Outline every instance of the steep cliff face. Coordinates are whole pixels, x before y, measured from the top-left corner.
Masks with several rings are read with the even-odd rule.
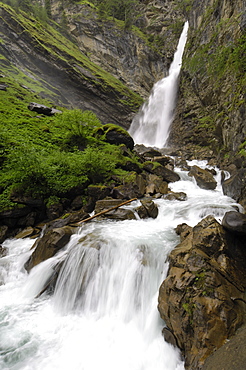
[[[88,109],[96,113],[103,123],[113,122],[128,129],[133,116],[149,93],[154,83],[165,75],[172,59],[180,32],[179,27],[182,23],[182,16],[180,12],[172,9],[172,5],[165,1],[157,1],[139,5],[142,13],[141,17],[137,21],[145,32],[135,25],[130,30],[124,28],[124,22],[107,17],[100,17],[97,8],[88,2],[66,4],[59,1],[52,1],[52,18],[59,23],[50,22],[43,24],[21,10],[17,11],[0,2],[0,15],[1,19],[0,30],[1,40],[0,49],[2,72],[7,75],[12,74],[17,79],[16,69],[21,72],[25,84],[57,104],[75,108]],[[178,17],[179,23],[174,27],[171,22]]]
[[[245,78],[246,64],[245,56],[246,52],[246,27],[245,16],[246,2],[242,0],[209,0],[201,1],[195,0],[188,2],[187,13],[190,27],[186,49],[183,61],[183,68],[180,83],[180,90],[176,116],[170,137],[170,143],[192,149],[193,153],[197,149],[199,153],[201,147],[206,147],[213,150],[213,153],[219,157],[219,161],[225,163],[229,157],[241,156],[241,163],[245,159],[245,138],[246,134],[245,111],[245,90],[246,82]]]
[[[136,19],[135,23],[130,29],[126,29],[124,22],[118,20],[111,17],[103,17],[98,14],[98,11],[93,4],[87,3],[68,4],[64,9],[68,30],[76,39],[80,50],[88,56],[95,64],[99,65],[105,70],[121,81],[134,91],[138,93],[144,98],[148,97],[153,84],[167,74],[177,43],[183,18],[182,14],[178,9],[174,7],[174,1],[150,1],[145,4],[138,4],[138,9],[139,15]],[[54,19],[60,23],[62,22],[60,9],[61,5],[60,1],[54,2],[52,11]]]

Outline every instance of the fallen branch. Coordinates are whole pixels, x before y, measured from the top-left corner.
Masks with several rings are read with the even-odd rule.
[[[133,198],[131,199],[126,201],[109,209],[105,210],[102,211],[92,216],[85,219],[74,224],[72,224],[69,226],[79,227],[81,223],[82,223],[92,220],[92,219],[104,214],[120,207],[133,201],[137,200],[137,198]]]

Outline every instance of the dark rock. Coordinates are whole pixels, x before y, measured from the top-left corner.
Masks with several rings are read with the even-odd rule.
[[[0,258],[5,257],[8,253],[8,252],[7,248],[2,246],[1,244],[0,246]]]
[[[190,172],[189,171],[189,176],[194,176],[195,180],[196,180],[197,184],[200,188],[209,190],[213,190],[216,188],[217,184],[213,176],[209,171],[205,169],[201,169],[201,168],[195,165],[196,166],[192,166]]]
[[[95,214],[100,213],[102,211],[107,210],[113,207],[120,205],[122,202],[123,201],[119,199],[107,198],[106,199],[98,200],[96,203],[95,210]]]
[[[49,220],[51,220],[55,219],[59,217],[63,214],[63,207],[61,203],[55,203],[48,206],[47,205],[46,212],[47,216]]]
[[[226,212],[222,220],[222,224],[224,228],[233,233],[235,233],[241,235],[246,235],[246,215],[235,211]]]
[[[117,208],[119,209],[117,209],[110,211],[102,216],[113,220],[131,220],[136,219],[134,212],[129,209]]]
[[[168,166],[172,167],[171,169],[175,168],[174,167],[174,161],[171,157],[165,156],[157,156],[153,158],[153,161],[159,163],[163,166]]]
[[[8,236],[9,227],[6,225],[1,225],[0,228],[0,243],[2,243]]]
[[[142,170],[137,163],[131,162],[132,161],[127,161],[124,165],[122,164],[119,165],[119,168],[121,168],[127,171],[131,172],[135,172],[139,174],[143,171]]]
[[[158,206],[150,199],[142,199],[141,202],[142,206],[138,207],[136,210],[139,215],[140,218],[148,218],[146,217],[156,218],[158,215]]]
[[[82,208],[83,204],[83,200],[82,196],[78,196],[72,201],[71,205],[71,209],[74,210],[78,210]]]
[[[29,102],[28,108],[29,110],[34,111],[40,114],[45,114],[43,115],[51,116],[55,114],[56,113],[61,113],[63,112],[56,109],[48,107],[44,105],[33,102],[31,102],[30,104]]]
[[[33,267],[49,258],[54,256],[60,249],[64,248],[69,241],[71,236],[73,233],[73,229],[66,225],[65,227],[49,230],[39,239],[34,243],[33,247],[34,251],[28,260],[25,264],[25,269],[29,272]]]
[[[162,177],[163,180],[169,183],[170,182],[180,181],[180,176],[171,170],[159,164],[157,165],[151,162],[145,162],[143,165],[143,169],[146,171],[156,175]]]
[[[162,331],[162,333],[166,342],[174,346],[175,347],[177,347],[177,341],[174,334],[173,333],[169,328],[165,327]]]
[[[133,138],[129,135],[127,131],[123,131],[120,127],[111,126],[113,127],[108,128],[111,125],[105,125],[105,128],[107,128],[106,132],[106,140],[108,143],[117,145],[124,144],[128,149],[133,150],[134,146],[134,142]]]
[[[238,202],[240,199],[242,195],[243,189],[245,189],[246,175],[246,169],[242,167],[242,169],[238,171],[236,169],[229,179],[223,181],[222,185],[223,193],[228,196],[234,199]]]
[[[121,185],[118,186],[113,189],[112,194],[113,197],[119,199],[131,199],[137,197],[137,198],[141,198],[145,193],[146,186],[146,182],[141,174],[140,175],[136,174],[132,180],[132,182]]]

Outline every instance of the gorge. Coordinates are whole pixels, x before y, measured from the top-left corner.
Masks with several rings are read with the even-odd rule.
[[[1,331],[0,360],[1,368],[48,370],[69,368],[91,370],[101,367],[140,370],[224,369],[240,368],[244,362],[244,350],[238,356],[233,346],[238,337],[244,342],[245,304],[245,123],[245,1],[163,1],[133,2],[140,14],[129,28],[101,12],[96,2],[51,2],[52,21],[43,26],[28,13],[0,2],[1,102],[1,191],[0,230],[1,241],[0,256]],[[183,25],[188,18],[189,27],[177,95],[177,104],[170,129],[152,141],[153,129],[138,140],[130,127],[130,133],[136,142],[120,126],[127,129],[154,83],[166,80]],[[28,98],[60,110],[51,117],[27,109]],[[87,223],[77,224],[92,212],[96,213],[136,198],[130,205],[121,207]],[[102,124],[91,113],[67,112],[65,108],[78,108],[95,112]],[[59,35],[64,18],[66,23],[65,35]]]

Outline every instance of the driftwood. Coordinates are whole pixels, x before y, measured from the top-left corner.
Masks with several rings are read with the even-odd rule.
[[[126,201],[120,204],[110,208],[111,209],[104,210],[92,216],[78,222],[70,225],[71,226],[78,227],[83,223],[92,220],[92,219],[104,214],[120,207],[136,200],[137,200],[137,198],[133,198],[131,199]]]

